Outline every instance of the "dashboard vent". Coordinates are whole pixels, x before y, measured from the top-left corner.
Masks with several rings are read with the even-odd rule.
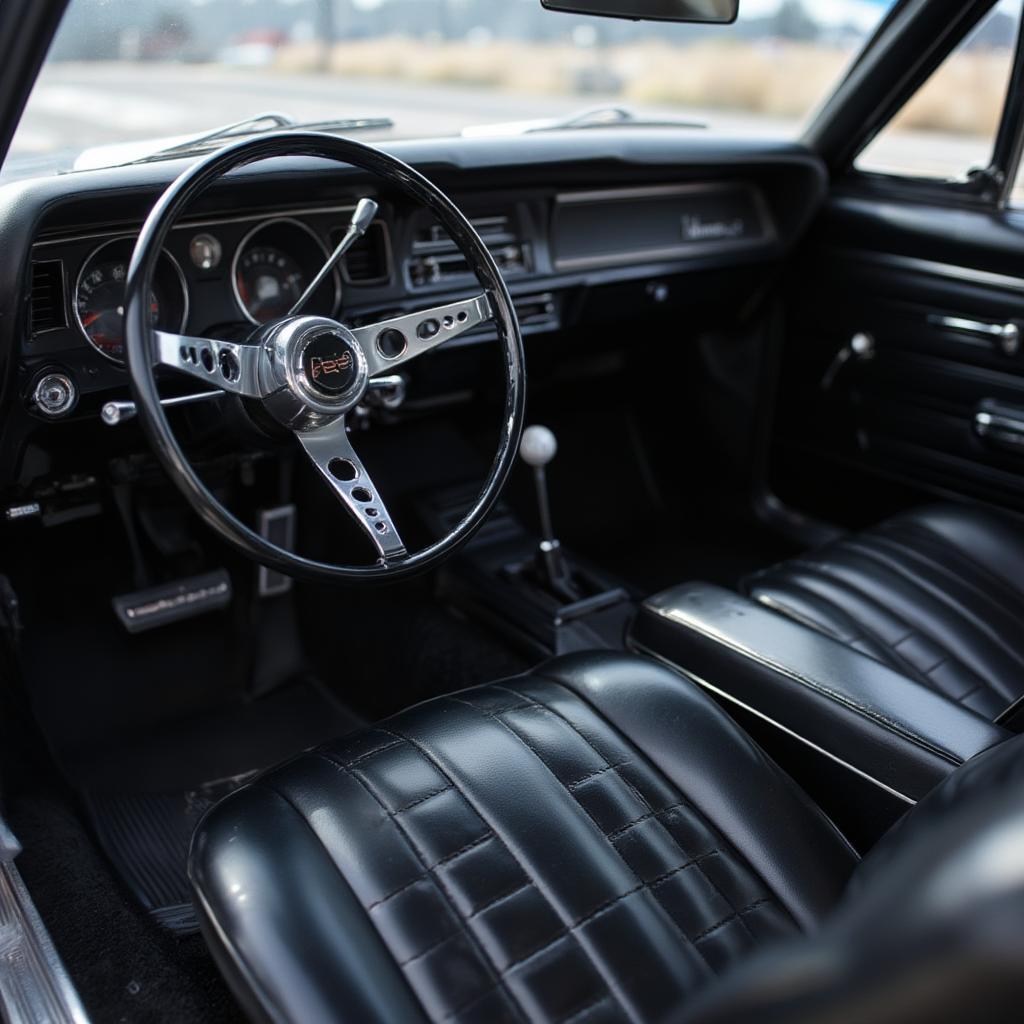
[[[66,326],[63,265],[60,260],[33,262],[30,307],[31,334],[35,334]]]
[[[387,283],[390,278],[390,244],[386,226],[379,221],[371,224],[366,234],[354,245],[345,258],[344,270],[345,276],[350,283],[363,286]]]
[[[471,272],[465,258],[446,230],[439,223],[432,223],[418,231],[414,237],[409,267],[412,283],[417,286],[444,283],[468,276]],[[504,274],[527,273],[531,268],[531,247],[524,243],[516,231],[514,219],[510,214],[494,214],[471,217],[470,221]]]

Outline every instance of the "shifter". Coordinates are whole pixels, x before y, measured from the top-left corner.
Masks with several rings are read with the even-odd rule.
[[[551,517],[550,502],[546,476],[546,467],[557,454],[557,440],[553,432],[544,426],[536,425],[527,428],[523,434],[520,449],[521,459],[533,469],[538,503],[541,538],[537,559],[537,568],[543,585],[556,596],[568,602],[575,602],[579,597],[559,542],[555,536]]]

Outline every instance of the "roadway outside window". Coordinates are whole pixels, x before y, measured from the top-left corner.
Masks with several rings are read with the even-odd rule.
[[[1001,0],[983,19],[855,161],[856,169],[895,176],[962,182],[972,170],[989,167],[1010,81],[1021,15],[1021,0]]]
[[[735,26],[640,24],[551,13],[534,0],[192,0],[73,0],[33,93],[2,174],[8,178],[120,162],[198,133],[273,110],[302,122],[354,117],[389,117],[394,127],[361,134],[360,138],[445,136],[469,131],[512,132],[558,123],[591,109],[624,108],[635,118],[706,126],[715,132],[797,137],[811,112],[824,100],[889,9],[894,0],[744,0]]]

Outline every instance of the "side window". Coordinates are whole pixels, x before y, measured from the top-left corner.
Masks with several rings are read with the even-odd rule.
[[[1001,0],[855,160],[857,170],[903,177],[920,177],[944,181],[963,181],[972,170],[989,167],[1010,81],[1021,14],[1021,0]]]

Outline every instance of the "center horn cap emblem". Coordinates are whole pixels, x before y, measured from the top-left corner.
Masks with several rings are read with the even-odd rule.
[[[368,367],[366,357],[352,333],[342,325],[327,318],[297,318],[280,326],[273,336],[273,345],[276,352],[275,363],[284,369],[290,394],[309,411],[321,415],[337,415],[346,412],[360,401],[368,383]]]
[[[328,332],[314,339],[304,350],[302,356],[303,375],[308,386],[321,395],[329,399],[342,395],[351,390],[359,375],[358,359],[350,343],[342,337]]]

